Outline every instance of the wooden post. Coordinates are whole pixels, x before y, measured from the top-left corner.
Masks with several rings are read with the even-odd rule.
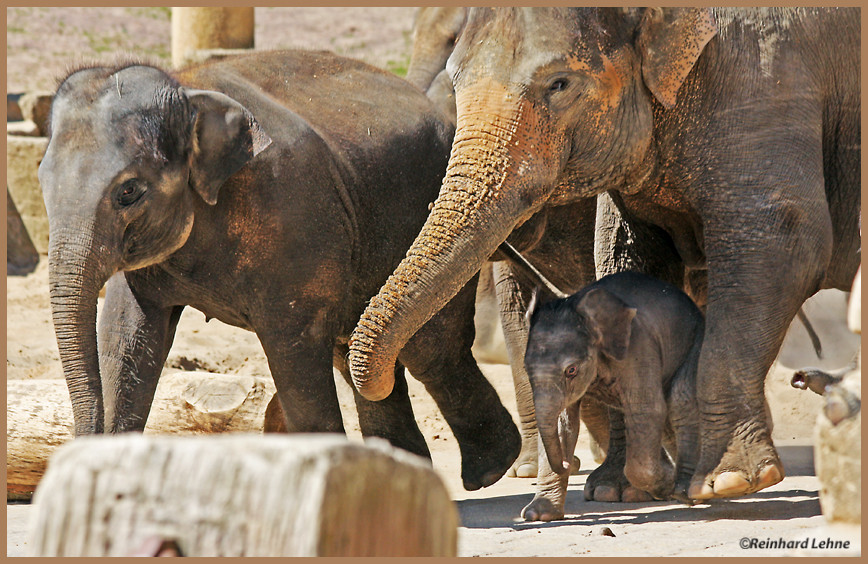
[[[185,556],[456,556],[458,515],[443,483],[426,459],[394,448],[380,438],[362,444],[350,442],[343,436],[323,434],[293,435],[269,435],[174,437],[123,435],[80,438],[62,447],[51,460],[48,471],[34,498],[35,513],[29,547],[32,556],[126,556],[154,551],[167,544]]]
[[[231,49],[254,48],[254,7],[229,8],[207,7],[172,7],[172,65],[177,68],[181,66],[199,50],[221,48]]]

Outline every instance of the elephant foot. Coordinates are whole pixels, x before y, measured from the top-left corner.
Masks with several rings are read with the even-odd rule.
[[[593,471],[587,479],[584,490],[584,498],[589,501],[612,502],[623,502],[623,493],[632,487],[623,472],[623,463],[614,463],[610,460],[605,460],[603,464]],[[632,497],[634,493],[630,492],[627,497]]]
[[[538,467],[537,458],[531,461],[527,460],[523,461],[521,455],[518,460],[514,463],[507,473],[507,477],[528,478],[533,478],[537,477],[538,471]],[[573,456],[572,463],[570,469],[570,475],[579,475],[581,461],[577,456]]]
[[[688,492],[688,498],[696,500],[717,498],[736,497],[753,493],[774,485],[783,480],[785,474],[781,465],[772,463],[761,468],[752,481],[739,471],[730,471],[722,472],[716,475],[713,473],[706,476],[693,479]]]
[[[751,450],[745,445],[730,445],[726,452],[721,458],[714,470],[703,472],[699,471],[693,476],[687,494],[690,499],[699,500],[718,498],[736,497],[753,493],[779,483],[785,476],[783,466],[770,440],[765,443],[753,445]],[[698,468],[703,469],[702,459]],[[733,453],[741,453],[740,457]]]
[[[521,517],[528,521],[550,521],[564,519],[564,514],[563,503],[557,505],[551,500],[545,497],[535,496],[533,500],[522,510]]]
[[[519,456],[507,472],[507,477],[528,478],[533,478],[537,477],[538,471],[537,453],[535,447],[532,453],[523,448]]]
[[[462,477],[463,485],[466,490],[471,491],[490,486],[496,482],[509,471],[520,452],[521,446],[520,438],[517,430],[510,419],[510,426],[505,426],[506,432],[493,433],[489,434],[482,432],[476,437],[471,438],[467,437],[459,443],[460,447],[462,463]]]

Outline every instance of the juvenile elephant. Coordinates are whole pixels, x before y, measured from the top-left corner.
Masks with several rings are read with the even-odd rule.
[[[470,8],[447,65],[456,92],[457,128],[447,173],[430,217],[391,279],[369,304],[350,340],[350,369],[357,388],[370,400],[385,397],[391,388],[394,360],[404,341],[469,280],[502,241],[537,213],[608,192],[624,225],[639,226],[630,233],[610,228],[606,267],[615,270],[626,260],[642,268],[669,264],[677,284],[706,306],[706,324],[697,377],[697,396],[702,426],[701,453],[689,492],[691,499],[744,495],[781,481],[785,473],[772,441],[764,406],[764,378],[802,301],[823,287],[847,288],[859,264],[860,144],[860,11],[853,9]],[[654,244],[641,243],[643,231],[655,234]]]
[[[347,339],[366,302],[398,264],[427,215],[444,173],[453,129],[421,93],[401,79],[364,64],[324,52],[287,51],[258,53],[170,73],[140,64],[84,68],[71,73],[60,85],[52,107],[50,141],[39,171],[50,223],[50,294],[58,344],[74,410],[76,435],[142,430],[183,308],[188,305],[224,322],[256,332],[266,355],[290,432],[344,432],[332,374],[333,364],[347,377]],[[401,364],[425,384],[461,444],[463,485],[471,490],[494,483],[510,466],[521,446],[517,428],[471,356],[475,280],[469,280],[444,309],[401,347],[395,392],[381,405],[355,395],[363,435],[386,437],[396,446],[431,457],[412,413]],[[105,306],[96,328],[97,293],[107,280]]]
[[[623,413],[624,427],[612,427],[606,461],[588,477],[584,497],[601,501],[636,501],[648,498],[645,492],[658,499],[676,498],[687,502],[687,491],[699,453],[699,419],[696,401],[695,375],[702,343],[704,316],[686,294],[669,284],[636,272],[622,272],[605,277],[569,297],[545,302],[533,301],[528,312],[530,328],[525,363],[531,383],[542,449],[553,472],[539,477],[535,499],[521,512],[525,520],[550,520],[563,518],[570,454],[575,447],[579,429],[580,399],[589,396]],[[676,462],[674,469],[662,450],[663,444]],[[620,486],[614,490],[609,484],[614,482]]]

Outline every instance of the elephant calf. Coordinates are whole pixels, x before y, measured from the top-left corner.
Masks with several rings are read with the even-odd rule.
[[[334,364],[347,379],[348,338],[367,302],[396,267],[425,220],[445,170],[454,129],[416,88],[385,71],[325,52],[286,51],[257,53],[170,73],[142,64],[80,68],[62,81],[53,103],[49,144],[39,172],[50,223],[50,291],[57,340],[73,406],[76,435],[142,430],[183,308],[188,305],[227,323],[255,331],[266,353],[289,432],[344,432],[332,372]],[[519,454],[520,439],[513,421],[471,356],[475,279],[402,348],[394,392],[382,403],[355,397],[363,435],[384,437],[400,448],[431,457],[414,419],[403,374],[404,365],[424,384],[458,438],[465,487],[472,490],[495,482]],[[108,280],[105,307],[96,327],[97,293]]]
[[[704,327],[703,315],[686,294],[669,284],[636,272],[624,272],[604,277],[571,296],[540,304],[536,298],[531,302],[528,315],[530,327],[525,362],[532,389],[540,440],[540,478],[534,500],[521,512],[526,521],[562,519],[569,466],[564,456],[573,453],[578,435],[580,400],[586,395],[614,408],[607,459],[588,477],[584,497],[601,501],[637,501],[648,499],[646,492],[658,500],[673,497],[687,502],[687,491],[699,454],[699,421],[696,399],[695,380]],[[674,470],[662,448],[663,444],[676,461]]]

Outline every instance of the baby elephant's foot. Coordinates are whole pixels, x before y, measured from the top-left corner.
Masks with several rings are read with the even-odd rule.
[[[548,521],[564,519],[564,512],[563,503],[557,505],[548,498],[537,495],[522,511],[521,516],[527,521]]]
[[[607,464],[605,462],[591,473],[586,482],[584,490],[584,498],[589,501],[612,502],[621,502],[623,492],[631,487],[623,473],[623,466],[612,464]],[[628,492],[628,497],[632,497],[634,492]]]

